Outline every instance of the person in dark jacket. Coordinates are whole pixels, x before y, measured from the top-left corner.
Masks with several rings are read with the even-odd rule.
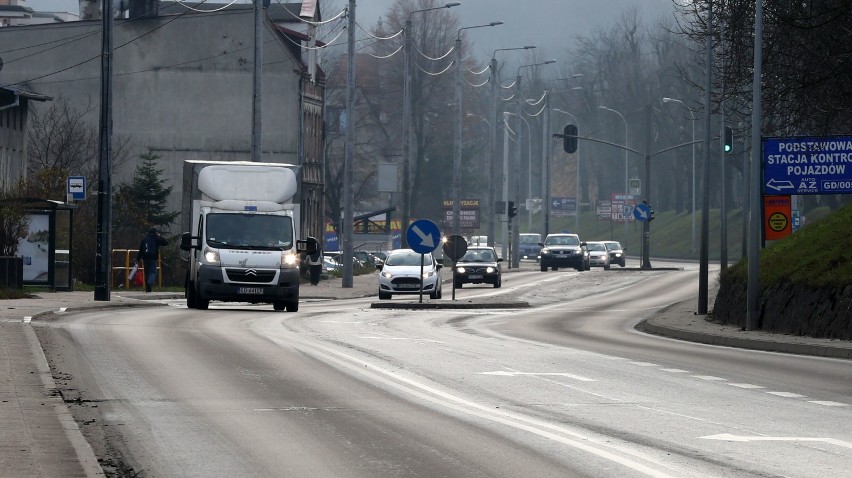
[[[151,292],[153,284],[157,282],[157,264],[159,256],[159,248],[163,246],[167,245],[167,240],[158,234],[156,228],[151,228],[141,241],[136,259],[137,263],[141,263],[143,267],[144,272],[146,292]]]
[[[314,254],[307,255],[307,259],[311,285],[317,285],[320,279],[323,262],[323,257],[322,252],[318,246],[317,246]],[[307,240],[316,243],[316,239],[310,236]]]

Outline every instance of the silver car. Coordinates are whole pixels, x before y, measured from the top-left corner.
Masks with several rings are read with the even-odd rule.
[[[434,299],[440,299],[442,294],[440,269],[443,265],[437,263],[431,254],[422,255],[410,249],[398,249],[390,252],[382,264],[377,264],[376,268],[380,271],[378,277],[379,287],[378,294],[380,300],[391,299],[394,294],[419,294],[422,286],[423,293]],[[423,261],[421,278],[421,256]]]
[[[610,270],[610,257],[609,252],[604,242],[596,241],[587,241],[586,246],[589,253],[589,265],[593,267],[594,266],[603,267],[604,270]]]

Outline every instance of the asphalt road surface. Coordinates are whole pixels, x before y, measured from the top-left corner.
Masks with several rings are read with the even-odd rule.
[[[505,275],[502,288],[466,286],[456,296],[527,300],[535,307],[523,310],[370,310],[373,299],[302,302],[298,314],[274,313],[272,307],[213,303],[208,311],[187,310],[179,301],[166,308],[127,309],[80,313],[36,326],[63,394],[86,436],[112,476],[181,477],[309,476],[314,477],[479,476],[544,477],[849,476],[852,465],[852,365],[847,361],[748,351],[686,343],[637,333],[632,326],[662,307],[697,294],[698,265],[684,265],[684,271],[564,271],[541,273],[532,269]]]

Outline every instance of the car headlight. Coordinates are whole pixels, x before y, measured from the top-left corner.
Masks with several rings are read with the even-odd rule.
[[[423,273],[423,278],[428,278],[433,276],[434,274],[435,276],[435,271],[431,270]]]
[[[545,247],[541,249],[540,253],[543,255],[550,254],[550,252],[549,248]]]
[[[457,270],[457,272],[461,273],[465,273],[466,271],[467,270],[463,267],[459,267],[455,270]]]
[[[615,257],[620,257],[621,255],[621,253],[617,253],[616,252]]]
[[[281,255],[281,268],[290,268],[297,267],[299,262],[297,255],[291,251],[283,251]]]
[[[220,259],[218,250],[212,249],[208,247],[205,247],[203,256],[205,261],[206,262],[211,265],[220,265]]]
[[[487,267],[486,269],[486,273],[494,273],[496,269],[493,267]]]
[[[393,277],[393,276],[390,272],[384,271],[382,271],[381,274],[381,276],[389,279]]]

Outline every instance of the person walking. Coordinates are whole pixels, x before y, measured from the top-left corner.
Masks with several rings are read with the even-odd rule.
[[[151,228],[146,235],[142,238],[136,258],[136,262],[143,265],[146,292],[151,292],[153,284],[157,281],[157,263],[159,256],[159,248],[163,246],[167,245],[167,240],[158,234],[157,228]]]
[[[313,254],[308,255],[307,260],[308,258],[309,273],[311,285],[317,285],[320,279],[320,275],[322,270],[323,258],[322,252],[318,246]],[[309,241],[314,238],[308,238]]]

